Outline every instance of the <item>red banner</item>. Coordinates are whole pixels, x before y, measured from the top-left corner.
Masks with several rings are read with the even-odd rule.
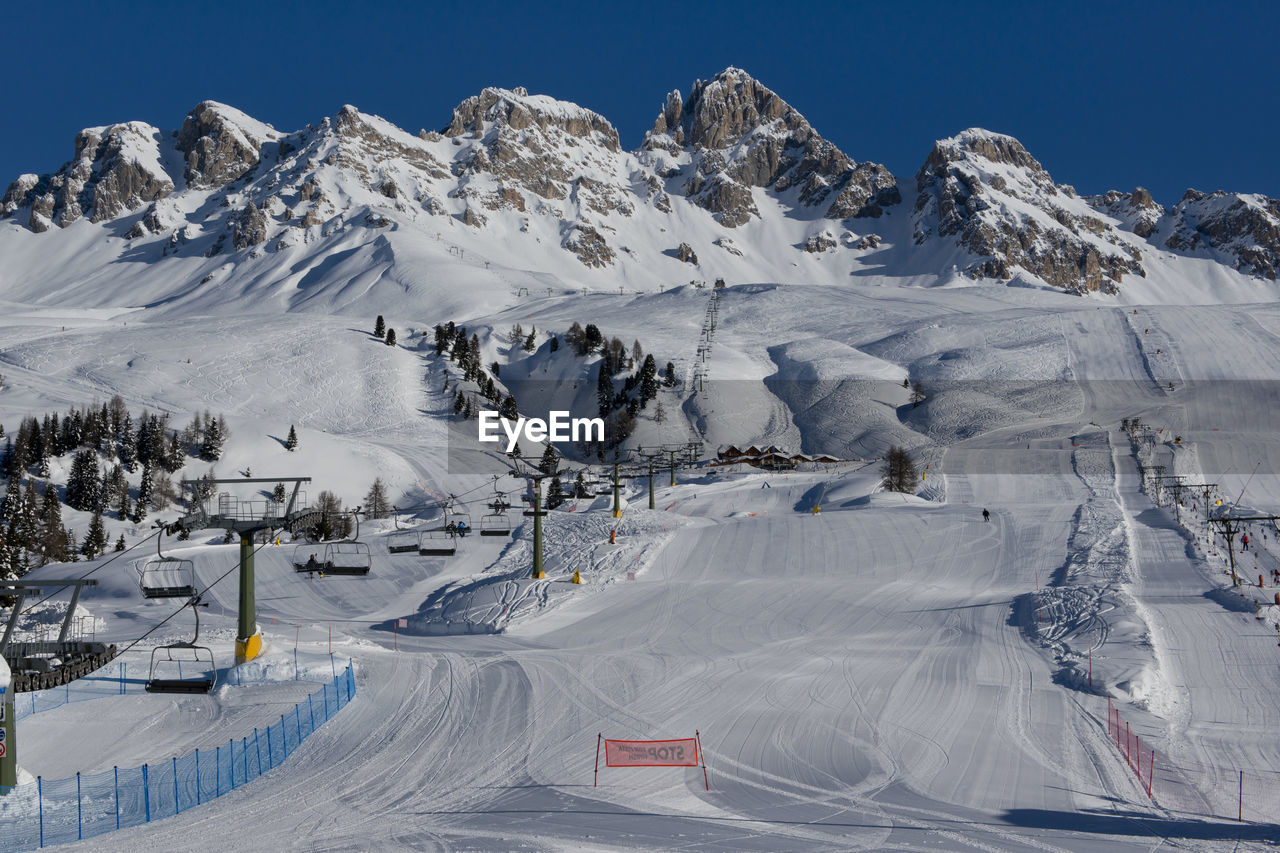
[[[604,739],[606,766],[612,767],[627,766],[695,766],[699,765],[697,739],[637,741],[614,740]]]

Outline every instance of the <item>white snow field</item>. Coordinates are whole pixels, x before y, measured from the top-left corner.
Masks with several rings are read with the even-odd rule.
[[[843,286],[747,285],[720,290],[718,324],[701,394],[688,383],[660,392],[668,421],[641,414],[640,441],[685,440],[695,427],[709,444],[766,444],[853,460],[821,469],[769,473],[706,467],[656,475],[655,510],[648,510],[645,480],[630,481],[620,522],[607,501],[577,500],[545,521],[547,579],[529,579],[531,523],[507,537],[466,536],[453,558],[388,552],[399,526],[433,527],[438,499],[455,494],[478,517],[505,465],[495,446],[447,449],[452,399],[429,330],[450,318],[480,335],[484,364],[501,361],[503,379],[547,382],[546,398],[594,393],[595,361],[541,345],[530,355],[500,339],[515,322],[561,335],[573,321],[592,322],[692,377],[709,290],[682,288],[643,295],[500,296],[470,314],[433,314],[429,301],[342,304],[342,314],[286,312],[241,292],[234,314],[168,306],[125,311],[127,290],[93,299],[94,311],[11,303],[0,320],[0,418],[11,433],[21,417],[121,396],[132,410],[170,411],[177,427],[205,408],[226,414],[231,430],[218,476],[310,477],[309,496],[327,488],[355,506],[378,475],[405,514],[361,525],[374,564],[367,578],[295,573],[289,539],[257,550],[257,609],[268,650],[252,672],[280,682],[237,685],[231,668],[237,601],[234,571],[208,590],[200,635],[217,657],[221,686],[207,698],[128,694],[72,703],[22,719],[19,760],[25,773],[51,779],[170,759],[270,724],[308,688],[293,682],[295,659],[310,673],[355,662],[356,699],[264,777],[175,817],[85,840],[75,848],[102,850],[912,850],[1230,849],[1273,846],[1280,838],[1280,691],[1275,622],[1252,618],[1273,582],[1244,596],[1141,484],[1124,417],[1164,430],[1140,459],[1218,486],[1215,494],[1270,514],[1280,510],[1280,445],[1272,380],[1280,370],[1280,308],[1206,294],[1196,307],[1161,305],[1159,288],[1146,281],[1135,305],[1006,286],[915,288],[871,276]],[[153,643],[190,638],[191,618],[172,600],[143,600],[133,562],[155,552],[150,528],[108,518],[108,535],[137,547],[100,569],[79,603],[97,619],[96,637],[123,647],[173,617],[122,658],[141,680]],[[694,737],[704,744],[710,791],[699,768],[602,768],[592,785],[597,735],[631,740]],[[201,588],[233,569],[238,549],[209,530],[163,550],[193,559]],[[1156,756],[1153,800],[1108,737],[1108,697]],[[879,459],[892,443],[911,447],[924,473],[918,497],[879,491]],[[385,313],[402,345],[387,348],[369,335],[375,313]],[[1276,534],[1258,526],[1252,560],[1275,563]],[[43,566],[30,577],[80,576],[92,564]],[[900,383],[909,375],[929,396],[914,409]],[[83,532],[87,515],[65,511],[67,525]],[[282,447],[291,424],[300,436],[296,453]],[[518,493],[522,483],[504,475],[497,488]]]

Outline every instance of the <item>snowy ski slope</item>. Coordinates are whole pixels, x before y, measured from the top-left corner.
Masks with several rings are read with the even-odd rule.
[[[700,420],[709,443],[768,444],[872,461],[788,474],[681,472],[675,488],[660,474],[653,513],[637,480],[612,546],[608,508],[584,500],[547,520],[547,580],[524,579],[531,533],[526,523],[511,539],[468,536],[453,559],[388,553],[392,520],[361,525],[375,562],[368,578],[308,578],[293,571],[290,542],[258,550],[258,620],[268,640],[263,668],[283,679],[279,688],[223,686],[211,697],[128,696],[76,703],[23,720],[20,764],[47,779],[169,757],[239,736],[295,701],[294,652],[308,668],[355,659],[357,698],[266,777],[179,817],[82,842],[92,850],[347,849],[1088,850],[1262,846],[1275,838],[1278,699],[1276,635],[1226,592],[1220,566],[1195,550],[1140,485],[1121,419],[1134,416],[1184,438],[1158,447],[1162,459],[1265,512],[1280,509],[1280,453],[1265,381],[1236,406],[1196,386],[1277,375],[1280,310],[1271,304],[1121,305],[1038,290],[985,287],[922,289],[876,280],[852,286],[745,286],[724,290],[705,394],[663,390],[669,428],[681,439]],[[485,361],[502,360],[504,376],[593,382],[591,366],[566,351],[526,354],[498,339],[515,322],[560,334],[576,319],[675,362],[682,377],[693,364],[708,291],[683,288],[658,294],[521,297],[464,315],[389,314],[402,346],[386,348],[367,334],[373,317],[263,309],[242,317],[11,306],[0,323],[0,421],[121,395],[132,409],[226,412],[232,432],[218,475],[307,476],[356,505],[376,473],[401,507],[459,494],[478,515],[502,466],[488,451],[449,456],[441,365],[419,336],[449,318],[479,333]],[[98,572],[80,604],[100,620],[97,639],[126,645],[175,612],[174,601],[142,601],[132,563],[153,551],[148,532],[108,518],[108,534],[139,546]],[[712,786],[696,768],[592,772],[595,737],[687,737],[702,734]],[[1107,739],[1107,695],[1161,755],[1153,803]],[[879,493],[876,458],[893,443],[909,445],[928,466],[920,498]],[[237,603],[234,574],[212,586],[201,634],[229,673]],[[237,552],[213,530],[164,549],[193,559],[203,586],[234,567]],[[152,643],[190,637],[190,614],[178,614],[124,657],[141,674]],[[1235,823],[1234,772],[1259,780],[1250,823]],[[931,399],[913,410],[901,378],[921,381]],[[430,527],[438,516],[424,507],[397,522]],[[85,572],[83,564],[39,568],[32,577]],[[281,447],[290,425],[299,431],[297,453]],[[88,517],[67,511],[67,524],[82,531]]]

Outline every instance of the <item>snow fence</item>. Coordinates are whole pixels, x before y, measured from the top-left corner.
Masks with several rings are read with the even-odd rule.
[[[25,851],[55,844],[67,843],[173,816],[233,791],[283,763],[305,739],[352,701],[356,690],[352,664],[265,729],[254,729],[253,735],[158,763],[52,780],[37,778],[36,782],[18,786],[0,800],[0,851]]]

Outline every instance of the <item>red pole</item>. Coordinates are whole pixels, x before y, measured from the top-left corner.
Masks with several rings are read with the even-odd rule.
[[[602,737],[602,733],[598,733],[597,749],[595,763],[595,773],[593,783],[593,787],[598,786],[598,766],[600,747]]]
[[[709,793],[709,778],[706,766],[705,757],[705,753],[701,746],[699,730],[695,730],[695,737],[704,772],[704,782],[707,790]]]
[[[1155,752],[1153,748],[1151,752],[1151,757],[1149,765],[1147,791],[1149,798],[1152,798],[1152,792],[1154,773],[1154,760]]]
[[[1132,766],[1131,754],[1131,740],[1130,738],[1131,734],[1129,722],[1126,720],[1125,747],[1125,756],[1128,763]]]

